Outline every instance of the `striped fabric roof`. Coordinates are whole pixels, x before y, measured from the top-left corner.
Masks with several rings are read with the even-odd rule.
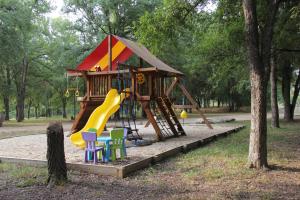
[[[112,46],[112,67],[114,71],[117,66],[117,62],[122,63],[126,61],[134,54],[141,58],[151,65],[159,70],[167,72],[174,74],[178,74],[183,75],[180,71],[174,69],[163,62],[156,57],[150,52],[142,45],[124,38],[114,35],[113,34],[111,38]],[[102,72],[108,70],[109,61],[108,48],[108,35],[94,51],[83,60],[82,63],[77,66],[76,70],[87,71],[95,71],[97,67],[100,67]]]

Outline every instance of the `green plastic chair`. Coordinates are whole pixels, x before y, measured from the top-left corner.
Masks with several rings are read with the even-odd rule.
[[[124,134],[124,130],[123,128],[121,129],[115,129],[111,130],[110,134],[111,140],[110,151],[111,149],[111,160],[114,161],[116,160],[116,153],[119,148],[120,152],[121,159],[124,159],[125,152],[124,151]]]

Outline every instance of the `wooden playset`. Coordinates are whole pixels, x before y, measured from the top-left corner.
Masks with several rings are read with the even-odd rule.
[[[114,35],[108,35],[92,53],[74,70],[68,70],[68,76],[75,76],[84,78],[86,85],[86,93],[80,103],[80,110],[76,117],[71,130],[73,133],[81,129],[86,123],[89,117],[95,108],[102,104],[109,90],[113,88],[118,89],[119,92],[123,92],[125,88],[130,88],[130,98],[123,102],[120,109],[121,114],[125,108],[131,112],[131,119],[134,123],[134,127],[131,126],[129,118],[127,125],[123,122],[123,126],[129,129],[130,133],[136,132],[138,137],[137,130],[135,124],[135,115],[133,115],[135,103],[139,103],[146,114],[149,122],[155,130],[158,140],[163,140],[169,137],[177,136],[186,134],[173,109],[172,106],[183,109],[186,108],[194,108],[198,110],[208,127],[212,128],[205,116],[201,113],[197,104],[181,82],[184,75],[179,71],[167,65],[152,54],[142,45],[127,39]],[[193,105],[173,105],[168,96],[172,90],[177,84],[184,94]],[[135,55],[136,60],[139,65],[135,66],[129,63],[133,61],[132,56]],[[167,79],[174,79],[170,86],[167,86]]]

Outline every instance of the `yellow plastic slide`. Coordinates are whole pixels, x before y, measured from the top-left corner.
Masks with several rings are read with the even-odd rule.
[[[101,135],[106,124],[110,116],[116,112],[120,107],[121,102],[124,100],[127,95],[124,93],[118,94],[118,91],[115,89],[111,89],[106,96],[105,100],[102,105],[101,105],[94,110],[90,116],[84,128],[70,136],[71,142],[75,145],[79,147],[83,147],[85,146],[85,142],[82,138],[81,132],[86,131],[88,131],[89,128],[93,128],[97,129],[97,136]],[[130,91],[128,87],[125,91],[128,92]]]

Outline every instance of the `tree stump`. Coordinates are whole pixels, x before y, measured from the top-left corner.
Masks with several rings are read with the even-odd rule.
[[[47,182],[49,187],[56,185],[63,184],[67,179],[67,170],[65,158],[64,147],[64,136],[62,124],[60,122],[56,122],[54,123],[50,123],[47,129],[47,151],[48,173],[48,177]]]

